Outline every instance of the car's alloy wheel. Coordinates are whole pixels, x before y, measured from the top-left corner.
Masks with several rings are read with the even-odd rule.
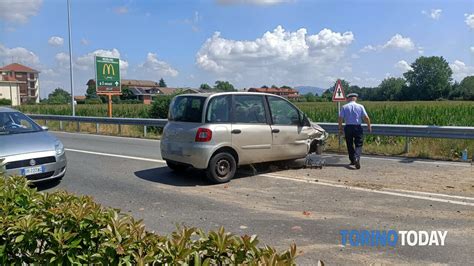
[[[209,180],[215,183],[223,183],[227,182],[231,180],[235,174],[237,166],[235,159],[232,155],[226,152],[222,152],[217,154],[212,157],[209,163],[206,173]]]

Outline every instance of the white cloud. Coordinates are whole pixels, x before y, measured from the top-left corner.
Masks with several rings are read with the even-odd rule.
[[[26,48],[20,47],[9,48],[4,46],[5,45],[0,44],[0,58],[2,61],[9,62],[13,61],[16,62],[31,66],[37,66],[40,62],[39,58],[36,54],[31,51],[27,50]]]
[[[89,45],[89,41],[87,39],[83,38],[82,38],[80,42],[81,42],[81,44],[85,46]]]
[[[459,60],[455,60],[450,66],[453,72],[453,76],[455,80],[460,81],[467,76],[469,76],[474,75],[474,67],[466,65],[465,63]]]
[[[117,14],[121,15],[126,14],[129,12],[128,8],[124,6],[120,6],[115,8],[114,7],[114,12]]]
[[[282,3],[287,2],[292,2],[292,0],[216,0],[217,3],[225,5],[243,4],[262,5],[273,5]]]
[[[110,50],[106,50],[100,49],[95,51],[79,57],[76,59],[75,66],[80,69],[83,70],[89,70],[94,68],[94,56],[102,56],[107,57],[120,58],[120,54],[119,50],[115,49]],[[126,73],[127,70],[129,65],[127,61],[120,59],[120,68],[122,73]]]
[[[60,37],[56,36],[53,36],[49,38],[48,43],[49,44],[53,46],[62,46],[64,43],[64,39]]]
[[[394,67],[403,72],[406,72],[414,69],[404,60],[401,60],[397,62],[394,66]]]
[[[471,46],[470,49],[471,52],[474,53],[474,46]]]
[[[474,13],[472,14],[465,14],[465,18],[466,16],[465,22],[468,26],[469,27],[472,29],[474,29]]]
[[[403,36],[399,34],[395,34],[385,45],[381,46],[384,48],[390,48],[399,49],[407,51],[410,51],[414,49],[415,47],[415,45],[411,39],[407,37],[403,37]]]
[[[171,77],[176,77],[179,73],[177,70],[172,67],[167,63],[158,59],[157,55],[158,54],[149,52],[147,55],[146,61],[138,66],[137,70],[146,74],[152,74],[155,78],[158,77],[168,76]]]
[[[415,45],[413,41],[408,37],[403,37],[403,36],[399,34],[395,34],[394,36],[383,45],[379,45],[375,46],[371,45],[367,45],[359,51],[363,53],[364,53],[383,50],[384,49],[397,49],[405,51],[411,51],[415,49]],[[423,47],[418,47],[418,51],[421,55],[423,52]]]
[[[423,10],[422,13],[423,14],[429,17],[434,20],[439,20],[440,17],[442,13],[442,9],[430,9],[432,10],[428,11]]]
[[[42,0],[29,0],[25,1],[11,0],[0,0],[0,19],[13,23],[26,23],[30,17],[35,16],[38,12],[42,4]]]
[[[377,48],[371,45],[368,45],[366,46],[360,50],[360,52],[365,53],[373,51],[376,51],[377,49]]]
[[[68,68],[69,68],[69,55],[63,52],[62,52],[55,54],[55,59],[58,65],[61,69]]]
[[[339,33],[326,29],[321,30],[318,34],[312,35],[307,34],[307,30],[302,28],[294,32],[285,31],[283,27],[279,26],[271,32],[266,32],[262,37],[252,41],[244,41],[225,39],[217,32],[203,44],[196,56],[196,64],[202,69],[217,74],[221,77],[226,77],[238,81],[235,72],[246,78],[245,82],[265,83],[269,82],[287,84],[298,81],[302,82],[306,80],[316,78],[323,79],[327,74],[325,70],[335,67],[335,63],[343,58],[346,48],[353,42],[354,36],[352,32]]]

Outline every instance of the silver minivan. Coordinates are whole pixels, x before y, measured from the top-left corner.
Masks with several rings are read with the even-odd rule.
[[[238,166],[264,162],[290,160],[304,158],[310,153],[317,151],[324,143],[328,135],[321,127],[311,122],[304,113],[284,98],[271,94],[244,92],[229,92],[210,94],[186,94],[175,96],[170,105],[168,122],[164,128],[161,143],[161,156],[172,170],[181,171],[190,166],[199,169],[206,169],[207,176],[212,182],[219,183],[227,182],[232,179]]]

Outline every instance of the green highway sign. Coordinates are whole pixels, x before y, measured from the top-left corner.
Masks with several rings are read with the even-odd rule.
[[[97,93],[113,93],[120,94],[121,92],[120,65],[120,60],[117,58],[111,58],[107,57],[95,56],[96,81],[96,89]]]

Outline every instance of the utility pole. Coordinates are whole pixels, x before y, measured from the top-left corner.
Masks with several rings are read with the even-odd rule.
[[[72,52],[71,28],[70,9],[70,0],[67,0],[68,23],[69,43],[70,71],[70,76],[71,96],[71,100],[72,112],[72,116],[75,116],[74,92],[73,85],[74,84],[73,77],[73,64],[72,59],[73,61]]]

